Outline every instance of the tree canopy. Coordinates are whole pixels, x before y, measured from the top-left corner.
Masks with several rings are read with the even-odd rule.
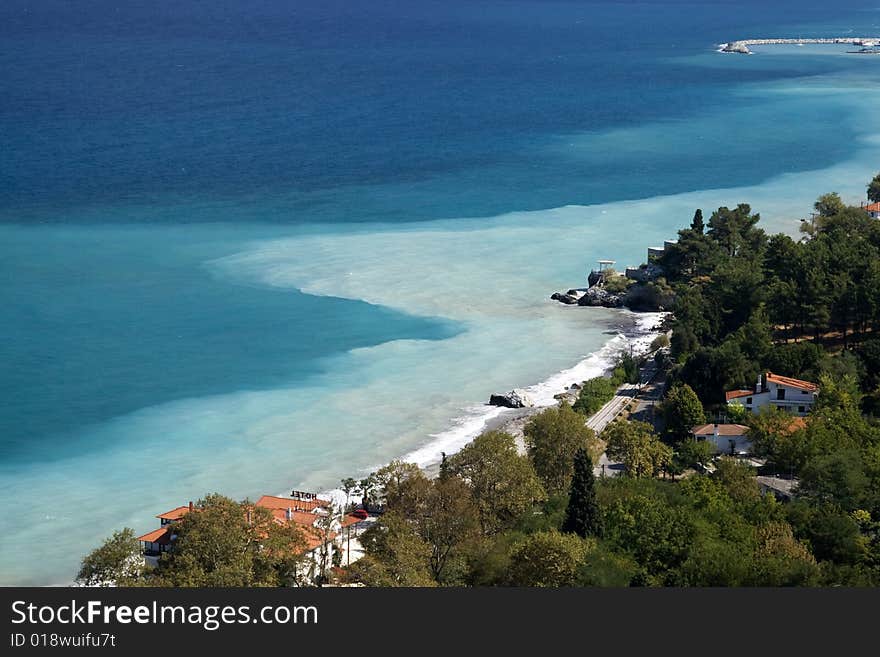
[[[574,457],[579,449],[598,451],[594,432],[585,425],[584,418],[563,402],[557,407],[551,407],[531,418],[524,428],[526,446],[535,470],[542,482],[547,493],[551,495],[568,493],[574,466]]]

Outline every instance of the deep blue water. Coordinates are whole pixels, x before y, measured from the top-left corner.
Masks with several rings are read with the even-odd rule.
[[[549,136],[598,131],[673,118],[679,120],[731,106],[730,86],[832,71],[845,65],[827,59],[712,69],[681,64],[682,59],[710,50],[714,43],[744,35],[765,34],[796,20],[804,37],[842,16],[849,29],[869,24],[876,13],[849,10],[870,7],[870,3],[738,2],[568,2],[435,0],[196,2],[44,1],[37,3],[12,0],[0,6],[1,131],[5,148],[0,163],[0,218],[9,221],[63,221],[72,210],[97,204],[154,204],[159,197],[185,201],[253,198],[263,205],[275,200],[275,212],[252,207],[247,219],[288,222],[409,221],[436,217],[490,215],[502,212],[646,197],[678,191],[759,181],[779,171],[832,162],[846,151],[846,135],[833,134],[835,123],[805,116],[809,141],[786,140],[776,159],[760,158],[761,146],[742,140],[727,144],[723,163],[708,149],[620,156],[607,152],[569,157],[539,150]],[[422,185],[417,203],[396,204],[384,195],[383,185]],[[157,218],[144,210],[138,220],[216,221],[212,213]]]
[[[333,237],[375,233],[377,223],[415,232],[430,219],[458,219],[461,229],[486,225],[471,218],[757,184],[783,173],[820,169],[848,159],[861,135],[852,98],[795,95],[791,88],[835,78],[876,89],[877,59],[820,55],[735,57],[713,53],[716,42],[756,36],[815,36],[880,31],[876,0],[855,1],[615,2],[508,0],[197,0],[142,2],[111,0],[4,0],[0,7],[0,486],[5,503],[29,494],[51,500],[69,483],[81,498],[61,521],[50,507],[0,522],[0,532],[13,542],[0,556],[0,583],[56,583],[69,577],[82,550],[45,540],[49,517],[88,544],[124,522],[139,526],[163,503],[203,494],[189,485],[261,493],[270,482],[314,481],[323,486],[380,459],[356,444],[393,443],[380,427],[416,425],[433,408],[453,408],[457,391],[443,389],[445,361],[420,371],[422,352],[397,345],[381,363],[352,351],[400,340],[439,342],[474,330],[513,330],[504,312],[469,323],[437,316],[219,276],[208,263],[246,250],[256,242],[305,234],[329,236],[318,259],[328,271],[365,277],[387,272],[387,293],[452,299],[445,281],[472,267],[453,250],[430,270],[395,268],[402,242],[386,254],[380,241],[364,241],[375,253],[347,253],[375,270],[347,272],[334,257]],[[262,459],[237,481],[219,480],[204,452],[246,454],[249,438]],[[290,407],[284,396],[243,400],[243,413],[198,402],[246,391],[275,391],[284,388],[303,408]],[[511,280],[480,261],[473,303]],[[323,416],[305,413],[307,403],[332,403],[344,397],[364,434],[353,431],[347,408]],[[641,254],[643,243],[612,223],[601,239]],[[183,412],[126,424],[116,420],[180,400]],[[128,488],[137,470],[172,499],[157,500]],[[473,362],[475,378],[494,366],[472,351],[444,357]],[[194,419],[191,431],[174,431],[176,443],[151,428],[173,426],[176,417]],[[568,337],[552,326],[533,340],[535,352]],[[652,240],[671,234],[687,217],[662,217]],[[130,507],[108,509],[104,497],[126,488]],[[248,423],[265,417],[277,418],[246,438]],[[530,255],[519,252],[521,276],[530,275]],[[221,427],[242,425],[234,446]],[[402,391],[432,400],[415,409]],[[595,327],[583,349],[595,349],[602,332]],[[420,436],[410,436],[400,449],[416,448]],[[523,352],[524,371],[538,372]],[[356,389],[360,377],[376,388]]]

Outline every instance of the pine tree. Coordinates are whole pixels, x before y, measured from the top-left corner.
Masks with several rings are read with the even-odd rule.
[[[592,461],[587,449],[579,449],[574,458],[574,473],[571,481],[570,496],[562,531],[566,533],[574,533],[582,537],[602,535],[602,521],[595,490],[595,480]]]

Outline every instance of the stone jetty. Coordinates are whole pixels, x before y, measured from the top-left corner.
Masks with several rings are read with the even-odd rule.
[[[749,46],[770,45],[839,44],[870,47],[880,44],[880,37],[830,37],[828,38],[777,38],[740,40],[719,44],[719,52],[747,54],[752,54]]]

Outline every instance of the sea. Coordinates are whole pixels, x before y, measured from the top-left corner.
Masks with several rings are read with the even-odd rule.
[[[562,306],[549,294],[581,286],[599,258],[634,266],[691,220],[695,210],[749,202],[766,228],[795,234],[818,194],[837,190],[848,203],[863,202],[866,183],[880,168],[880,57],[849,54],[847,46],[764,46],[751,55],[720,54],[718,43],[750,37],[880,36],[878,0],[803,1],[373,0],[84,0],[4,0],[0,5],[0,310],[0,585],[70,584],[84,555],[122,526],[143,534],[159,525],[154,515],[216,491],[238,499],[298,490],[325,491],[400,457],[425,465],[460,447],[502,410],[485,405],[490,394],[524,386],[543,405],[568,384],[602,372],[618,352],[649,332],[652,319],[613,310]]]

